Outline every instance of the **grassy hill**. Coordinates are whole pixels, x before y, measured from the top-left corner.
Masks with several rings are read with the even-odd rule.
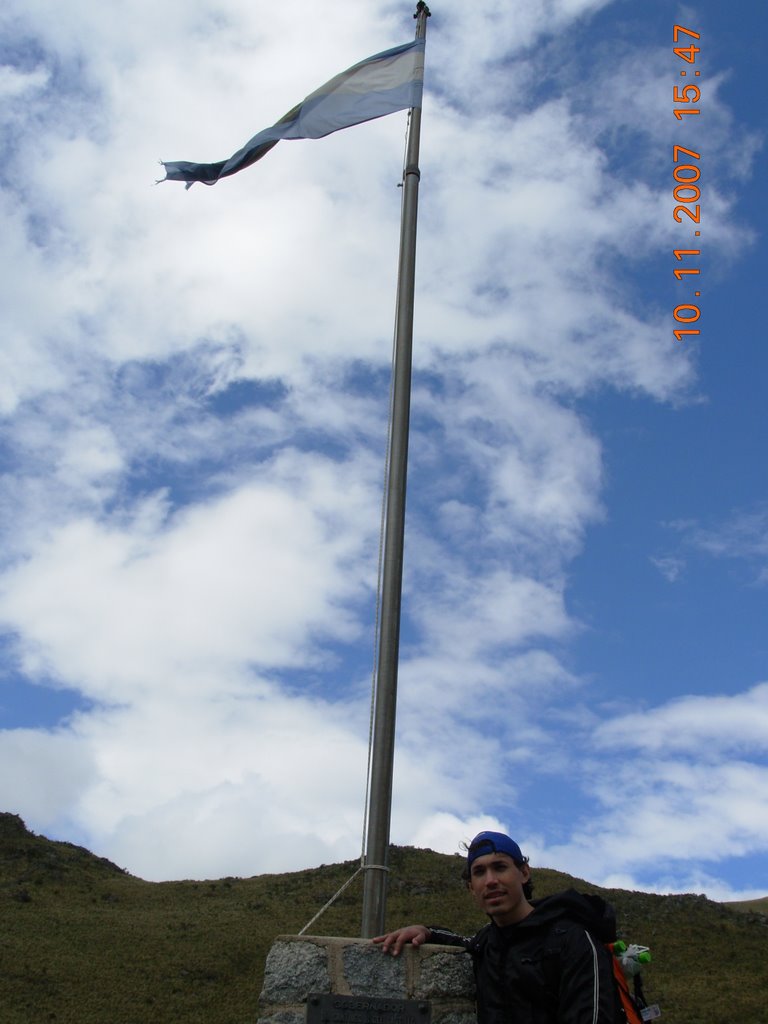
[[[31,834],[16,815],[0,814],[0,1024],[255,1024],[265,956],[277,934],[296,934],[355,871],[355,861],[292,873],[210,881],[146,882],[80,847]],[[622,936],[651,947],[654,961],[645,972],[647,997],[662,1006],[665,1024],[768,1024],[768,916],[751,909],[727,907],[695,895],[663,896],[599,888],[555,871],[539,869],[534,872],[536,895],[542,896],[569,886],[603,894],[616,907]],[[389,924],[415,922],[442,923],[469,934],[484,924],[459,881],[462,859],[419,849],[394,847],[390,855]],[[311,929],[313,934],[358,936],[362,887],[357,880]]]
[[[763,897],[758,899],[735,902],[728,902],[723,905],[744,912],[758,913],[764,915],[768,915],[768,897]]]

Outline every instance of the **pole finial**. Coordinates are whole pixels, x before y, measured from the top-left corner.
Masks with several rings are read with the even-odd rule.
[[[416,11],[412,17],[416,20],[423,11],[426,17],[430,17],[431,13],[424,0],[418,0]]]

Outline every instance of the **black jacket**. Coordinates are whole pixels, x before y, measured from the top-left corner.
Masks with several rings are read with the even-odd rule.
[[[615,940],[615,919],[611,908],[600,898],[569,890],[555,896],[533,901],[534,911],[517,924],[501,927],[492,922],[472,938],[464,938],[438,927],[430,927],[430,942],[462,945],[473,958],[477,991],[478,1024],[616,1024],[622,1017],[613,977],[612,955],[603,943]]]

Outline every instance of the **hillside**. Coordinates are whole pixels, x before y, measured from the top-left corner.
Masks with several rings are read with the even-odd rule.
[[[33,835],[16,815],[0,814],[0,1024],[254,1024],[265,958],[276,934],[298,932],[356,869],[355,861],[287,874],[200,881],[148,883],[80,847]],[[616,908],[623,936],[651,947],[654,961],[645,974],[647,996],[661,1005],[666,1024],[768,1024],[767,916],[753,911],[729,908],[695,895],[663,896],[603,889],[548,869],[533,872],[538,897],[571,886],[605,895]],[[388,917],[391,924],[414,921],[444,924],[471,933],[483,923],[459,880],[462,859],[423,850],[396,847],[391,850]],[[312,929],[312,934],[359,935],[361,888],[356,881]]]
[[[758,899],[735,902],[728,902],[723,905],[739,911],[756,913],[768,915],[768,897],[763,897]]]

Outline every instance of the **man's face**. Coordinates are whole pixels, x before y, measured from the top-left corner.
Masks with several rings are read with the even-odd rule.
[[[473,896],[482,909],[500,926],[515,923],[528,915],[533,910],[523,894],[523,884],[531,877],[527,863],[520,868],[508,854],[498,853],[491,853],[475,858],[470,869],[469,886]]]

